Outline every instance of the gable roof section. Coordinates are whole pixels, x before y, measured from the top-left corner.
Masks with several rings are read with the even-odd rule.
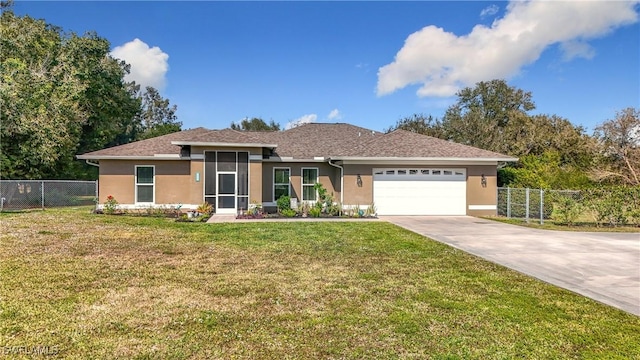
[[[343,123],[310,123],[287,130],[273,133],[269,136],[274,136],[278,146],[274,154],[282,158],[307,159],[313,159],[316,157],[333,157],[338,156],[346,152],[352,148],[365,143],[382,134],[365,128]]]
[[[387,134],[344,123],[310,123],[283,131],[239,131],[230,129],[216,130],[209,130],[201,127],[79,155],[78,159],[132,159],[139,158],[170,159],[179,157],[181,145],[250,147],[264,147],[274,149],[273,155],[283,161],[290,160],[315,160],[322,159],[345,160],[382,160],[405,159],[431,160],[436,159],[498,161],[513,161],[518,160],[509,156],[477,148],[403,130],[396,130]]]
[[[171,141],[177,141],[184,140],[212,131],[202,127],[186,130],[130,143],[104,149],[87,153],[77,156],[78,159],[84,159],[117,158],[128,157],[132,158],[151,157],[162,155],[179,155],[180,151],[180,147],[172,144]]]
[[[392,158],[433,159],[440,159],[444,158],[455,159],[489,159],[497,161],[514,161],[512,157],[502,154],[433,137],[415,133],[404,130],[398,129],[395,131],[385,134],[353,148],[343,154],[342,158],[377,158],[381,159]]]
[[[184,140],[177,140],[170,142],[174,145],[186,145],[209,146],[226,146],[263,147],[274,148],[278,145],[273,142],[269,142],[269,138],[276,132],[265,132],[265,136],[258,136],[257,132],[249,132],[239,131],[226,128],[228,129],[216,130],[210,130],[204,133],[194,135],[194,136]]]

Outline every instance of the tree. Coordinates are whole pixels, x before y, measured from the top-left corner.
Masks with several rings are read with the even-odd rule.
[[[136,117],[136,125],[138,126],[136,140],[146,139],[171,133],[176,132],[181,130],[182,123],[178,121],[176,115],[177,105],[170,106],[169,100],[163,98],[155,88],[148,86],[145,92],[140,95],[141,106],[140,111]]]
[[[527,117],[527,112],[536,108],[530,93],[510,86],[503,80],[493,80],[488,82],[478,82],[474,88],[465,88],[457,93],[458,101],[446,111],[442,121],[443,135],[449,140],[497,152],[508,153],[508,145],[504,140],[505,128],[515,119]]]
[[[74,159],[75,154],[99,149],[132,139],[126,134],[132,129],[131,122],[141,105],[123,79],[129,68],[126,64],[110,57],[108,41],[91,32],[81,37],[73,33],[65,34],[61,28],[27,16],[19,17],[6,9],[0,17],[0,71],[2,78],[0,85],[0,171],[2,178],[96,178],[96,169]]]
[[[273,121],[275,120],[270,120],[269,124],[260,118],[254,118],[249,119],[249,118],[242,119],[238,125],[234,122],[231,123],[230,128],[234,130],[245,131],[279,131],[281,126]]]
[[[386,132],[390,132],[397,129],[400,129],[412,132],[431,136],[441,138],[443,137],[443,133],[442,124],[438,120],[433,118],[431,115],[427,116],[423,114],[413,114],[412,116],[403,118],[397,121],[395,125],[387,129]]]
[[[606,121],[596,127],[594,135],[598,140],[602,148],[600,162],[593,172],[594,177],[599,181],[603,181],[637,186],[640,185],[640,109],[629,107],[617,112],[615,118]]]
[[[458,101],[447,109],[442,121],[434,120],[432,116],[416,115],[399,120],[391,129],[400,128],[521,158],[519,163],[508,165],[499,171],[499,181],[501,185],[549,187],[557,188],[584,187],[589,185],[589,179],[584,174],[586,169],[591,168],[594,151],[596,147],[594,139],[587,135],[582,127],[573,125],[570,121],[555,115],[531,115],[527,113],[535,108],[531,93],[509,86],[502,80],[494,80],[487,82],[481,82],[472,88],[466,88],[457,93]],[[551,162],[555,164],[550,168],[543,164]],[[544,174],[549,169],[555,170]]]

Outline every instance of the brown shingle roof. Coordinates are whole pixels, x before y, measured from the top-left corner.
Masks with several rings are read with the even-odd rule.
[[[258,132],[253,132],[239,131],[231,129],[224,129],[220,130],[211,130],[207,132],[193,136],[188,139],[182,141],[195,142],[211,143],[232,144],[275,144],[275,143],[267,141],[269,136],[259,136]],[[276,132],[265,132],[265,134],[274,133]]]
[[[433,137],[398,129],[390,133],[385,134],[365,143],[351,149],[343,155],[350,157],[362,157],[387,158],[391,157],[420,158],[476,158],[509,159],[512,157],[506,155],[477,148]]]
[[[309,159],[316,157],[330,157],[336,159],[348,157],[355,158],[475,158],[512,160],[509,156],[428,136],[400,130],[385,134],[345,123],[310,123],[289,130],[265,132],[239,131],[230,129],[210,130],[203,128],[192,129],[89,153],[79,156],[79,158],[94,158],[114,156],[153,156],[157,154],[179,154],[180,147],[170,142],[246,144],[278,145],[273,154],[282,158]]]
[[[94,157],[111,156],[153,156],[157,154],[179,154],[181,147],[171,144],[172,141],[181,141],[212,131],[202,127],[186,130],[161,136],[112,147],[92,152],[86,153],[77,158],[83,158],[86,156]]]
[[[274,133],[278,146],[275,152],[278,156],[285,157],[291,157],[299,159],[312,159],[315,157],[333,157],[338,156],[350,149],[383,134],[365,128],[343,123],[310,123],[280,132]]]

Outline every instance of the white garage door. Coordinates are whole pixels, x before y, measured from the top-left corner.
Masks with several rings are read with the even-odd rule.
[[[466,215],[466,169],[434,168],[386,168],[384,169],[374,169],[373,180],[373,186],[374,202],[379,215]]]

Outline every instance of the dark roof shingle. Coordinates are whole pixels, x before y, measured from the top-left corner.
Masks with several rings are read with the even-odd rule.
[[[348,157],[376,158],[475,158],[513,160],[509,156],[428,136],[401,130],[396,130],[387,134],[344,123],[310,123],[283,131],[256,132],[252,131],[239,131],[230,129],[210,130],[201,127],[84,154],[78,158],[94,158],[116,156],[134,157],[139,156],[153,156],[159,154],[179,154],[180,147],[170,142],[177,142],[232,144],[277,145],[273,154],[282,158],[311,159],[315,157],[330,157],[336,159]]]

